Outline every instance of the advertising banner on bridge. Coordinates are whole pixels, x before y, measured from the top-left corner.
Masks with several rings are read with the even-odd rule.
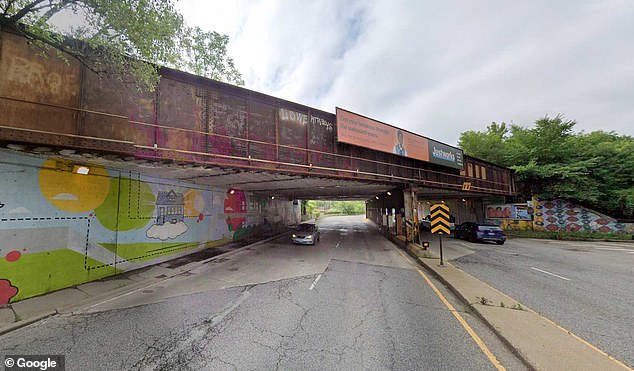
[[[463,169],[463,155],[462,150],[446,145],[381,122],[336,107],[337,131],[337,141],[341,142],[407,157],[459,169]]]

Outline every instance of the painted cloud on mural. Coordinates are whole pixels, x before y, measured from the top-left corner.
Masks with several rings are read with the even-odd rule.
[[[30,210],[24,207],[18,207],[8,211],[9,214],[29,214],[30,212]]]
[[[183,222],[181,221],[173,224],[171,223],[166,223],[162,225],[155,224],[150,227],[146,232],[146,236],[149,238],[159,239],[163,241],[170,239],[174,239],[184,233],[188,230],[188,226]]]

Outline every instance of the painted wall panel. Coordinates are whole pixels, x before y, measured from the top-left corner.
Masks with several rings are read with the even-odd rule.
[[[225,189],[206,188],[176,180],[165,179],[128,171],[120,171],[84,162],[52,157],[34,156],[8,151],[0,152],[0,236],[0,304],[11,302],[163,261],[228,242],[246,236],[261,227],[268,229],[299,222],[299,207],[288,200],[273,200],[237,190],[232,195]],[[78,166],[89,168],[88,174],[77,173]]]
[[[559,199],[551,200],[542,200],[535,196],[532,201],[534,212],[534,217],[533,222],[535,230],[558,231],[569,231],[602,232],[606,233],[611,232],[621,232],[634,233],[634,223],[620,223],[612,218],[581,206],[574,203]]]

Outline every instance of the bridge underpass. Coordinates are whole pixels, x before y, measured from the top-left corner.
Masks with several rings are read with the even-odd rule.
[[[459,191],[466,182],[471,183],[470,197],[513,195],[514,188],[511,170],[461,154],[459,149],[338,108],[336,114],[174,70],[161,69],[161,80],[156,92],[144,92],[111,76],[98,76],[72,59],[68,64],[51,55],[45,59],[28,46],[24,37],[2,30],[0,64],[0,144],[7,149],[0,151],[2,198],[0,212],[0,250],[11,258],[0,262],[3,279],[16,288],[10,302],[154,264],[224,244],[261,231],[282,228],[301,221],[299,199],[383,199],[388,191],[404,200],[411,196],[411,189]],[[388,204],[411,221],[414,207]],[[359,133],[386,141],[374,145]]]
[[[44,60],[16,33],[0,31],[0,202],[0,307],[8,303],[14,312],[36,317],[48,298],[77,305],[93,300],[90,305],[64,310],[52,306],[53,312],[65,314],[0,339],[0,347],[33,354],[53,352],[66,354],[70,368],[84,369],[103,364],[105,368],[181,368],[183,361],[192,369],[231,366],[238,368],[286,369],[335,368],[449,369],[486,368],[488,361],[430,287],[424,285],[414,264],[381,235],[371,220],[375,203],[412,221],[419,198],[437,190],[457,192],[471,182],[470,198],[513,195],[514,188],[511,170],[461,154],[459,149],[341,109],[335,114],[174,70],[161,69],[162,76],[157,92],[139,92],[135,86],[108,76],[98,76],[70,58],[67,64],[51,55]],[[302,221],[299,199],[367,200],[368,217],[328,217],[317,221],[324,232],[315,247],[293,246],[286,236],[191,265],[180,266],[174,261],[263,234],[272,235]],[[382,147],[354,136],[365,130],[387,133]],[[463,344],[460,355],[447,358],[438,349]],[[93,347],[106,338],[107,355],[96,355]]]

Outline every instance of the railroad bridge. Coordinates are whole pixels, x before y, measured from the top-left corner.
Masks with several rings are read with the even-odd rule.
[[[79,272],[71,277],[55,267],[41,285],[25,286],[22,298],[171,258],[244,236],[263,226],[292,224],[302,219],[298,199],[348,199],[367,200],[367,217],[380,224],[402,212],[409,221],[426,212],[426,203],[441,200],[452,203],[458,220],[482,216],[483,202],[515,194],[512,170],[465,155],[460,149],[338,107],[335,114],[169,68],[161,68],[158,88],[153,92],[140,92],[133,83],[108,76],[98,76],[73,59],[67,63],[51,55],[44,59],[20,36],[3,30],[0,34],[0,164],[2,193],[0,200],[0,249],[3,253],[24,245],[22,254],[69,250],[78,255],[61,254],[56,258]],[[158,195],[174,194],[180,204],[163,206],[157,204]],[[175,222],[153,223],[166,215],[179,215]],[[48,234],[32,233],[46,229]]]

